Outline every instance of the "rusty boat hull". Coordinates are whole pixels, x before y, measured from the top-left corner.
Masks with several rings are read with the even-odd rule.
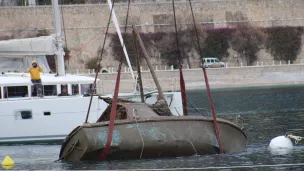
[[[152,116],[144,118],[137,118],[122,120],[115,120],[115,124],[111,146],[106,159],[111,160],[150,158],[172,157],[198,155],[213,154],[219,153],[219,147],[214,128],[212,117],[196,116]],[[59,157],[62,161],[98,160],[98,159],[104,148],[107,140],[108,129],[109,121],[103,121],[105,122],[89,123],[85,124],[76,128],[67,136],[62,145]],[[245,150],[247,139],[246,135],[238,126],[227,120],[217,119],[222,147],[224,153],[240,152]]]

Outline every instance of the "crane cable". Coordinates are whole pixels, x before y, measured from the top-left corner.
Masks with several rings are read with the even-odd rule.
[[[213,123],[217,139],[219,145],[220,153],[224,153],[223,152],[222,144],[221,144],[219,132],[218,125],[214,108],[214,103],[213,105],[212,97],[209,84],[208,78],[207,74],[206,69],[204,66],[204,61],[202,58],[202,67],[204,75],[206,87],[208,94],[208,96],[212,113],[213,119]],[[189,0],[190,7],[193,21],[196,36],[199,52],[201,57],[202,53],[200,46],[200,43],[198,35],[198,33],[195,21],[193,10],[191,0]]]
[[[177,52],[179,63],[180,82],[180,86],[182,99],[183,111],[183,115],[186,116],[188,115],[187,106],[187,101],[186,92],[185,83],[182,70],[182,60],[180,54],[179,43],[177,29],[176,19],[175,8],[174,0],[172,0],[173,10],[174,16],[175,32],[176,44],[177,48]]]
[[[88,119],[89,115],[92,102],[93,95],[95,91],[96,87],[96,82],[99,71],[101,66],[100,67],[100,62],[101,62],[104,49],[105,45],[105,43],[108,33],[110,23],[112,15],[114,5],[115,1],[116,0],[113,0],[113,2],[112,6],[108,20],[107,26],[104,39],[102,47],[100,54],[101,55],[97,57],[97,70],[95,75],[94,86],[91,93],[90,101],[86,117],[85,123],[89,122],[88,121]]]
[[[120,83],[121,68],[122,66],[123,56],[121,56],[117,73],[117,77],[115,86],[114,95],[111,108],[110,118],[108,131],[107,140],[105,147],[102,153],[100,154],[99,159],[100,160],[105,160],[108,153],[109,152],[112,140],[113,133],[114,127],[114,123],[117,111],[117,107],[118,95]],[[125,33],[126,35],[128,19],[130,4],[130,0],[128,0],[128,7],[126,19],[125,24]],[[112,13],[113,8],[114,10],[114,1],[116,0],[113,0],[113,3],[110,16]],[[124,46],[125,45],[121,46],[124,47]]]

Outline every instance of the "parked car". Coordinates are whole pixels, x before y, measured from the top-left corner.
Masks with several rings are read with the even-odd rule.
[[[204,62],[204,66],[207,68],[212,68],[225,67],[225,63],[220,61],[218,58],[212,57],[204,57],[206,58],[202,58],[203,62]]]

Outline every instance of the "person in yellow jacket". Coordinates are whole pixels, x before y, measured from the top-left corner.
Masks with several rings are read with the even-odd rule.
[[[27,70],[28,73],[30,73],[31,79],[31,81],[34,85],[34,87],[37,91],[37,96],[39,97],[43,97],[42,92],[42,84],[40,74],[40,72],[44,72],[43,71],[42,67],[39,67],[36,61],[32,61],[32,67]]]

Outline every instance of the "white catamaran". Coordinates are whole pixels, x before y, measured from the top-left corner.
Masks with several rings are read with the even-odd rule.
[[[0,67],[14,67],[19,66],[27,67],[31,60],[36,59],[46,72],[50,70],[45,55],[55,55],[58,72],[57,74],[42,73],[41,78],[43,86],[43,92],[44,98],[35,97],[35,93],[28,73],[12,72],[2,72],[0,75],[0,115],[1,119],[0,130],[0,144],[25,143],[39,143],[60,142],[68,135],[71,130],[85,121],[85,117],[89,105],[90,97],[89,95],[92,89],[95,78],[76,75],[66,74],[64,66],[64,57],[63,45],[60,21],[60,14],[58,8],[58,0],[52,0],[52,5],[54,21],[54,26],[56,33],[50,36],[44,36],[35,38],[19,39],[0,41]],[[165,92],[166,99],[169,103],[169,106],[173,115],[183,115],[180,92]],[[107,104],[97,96],[93,96],[88,122],[95,122],[101,114],[107,107]],[[129,60],[123,42],[115,14],[113,9],[113,20],[128,62]],[[125,99],[130,99],[140,101],[140,97],[139,93],[119,94],[119,96]],[[146,98],[146,103],[152,104],[156,102],[157,92],[153,91],[144,93],[149,94],[149,98]],[[63,88],[67,89],[69,96],[59,96]],[[132,68],[130,70],[133,77]],[[109,2],[110,10],[111,6]]]

